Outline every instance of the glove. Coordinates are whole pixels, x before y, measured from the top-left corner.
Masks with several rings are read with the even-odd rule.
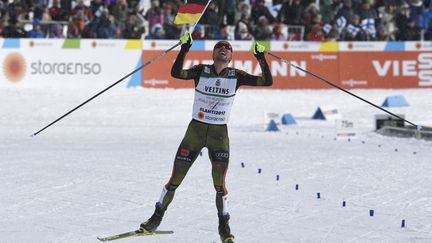
[[[265,46],[262,45],[257,42],[255,42],[254,51],[253,51],[256,58],[258,59],[262,59],[264,58]]]
[[[186,32],[183,36],[180,37],[180,40],[182,44],[182,48],[186,48],[188,51],[191,46],[192,46],[193,38],[192,40],[192,36],[191,34]]]

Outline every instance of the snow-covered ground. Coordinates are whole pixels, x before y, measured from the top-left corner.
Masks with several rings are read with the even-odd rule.
[[[432,242],[432,143],[421,140],[384,137],[374,133],[374,115],[382,112],[337,90],[263,90],[243,89],[238,92],[229,125],[231,148],[230,168],[227,177],[230,200],[231,227],[237,242],[259,243],[271,242]],[[151,215],[162,188],[170,176],[174,154],[190,120],[193,90],[125,89],[117,86],[32,139],[30,135],[94,94],[97,90],[79,90],[7,88],[0,89],[0,242],[97,242],[96,237],[133,230]],[[179,189],[159,229],[176,231],[173,235],[128,239],[123,242],[218,242],[217,219],[208,155],[204,149]],[[431,101],[432,93],[430,89],[416,90],[352,90],[357,94],[380,105],[387,95],[404,95],[411,106],[390,110],[399,114],[405,114],[408,120],[425,125],[432,125]],[[337,106],[343,117],[355,122],[359,136],[352,140],[335,140],[334,122],[308,120],[320,104]],[[281,132],[264,132],[264,111],[294,114],[299,125],[283,127]],[[406,219],[406,228],[401,228],[401,219]],[[369,216],[369,210],[374,210],[374,217]]]

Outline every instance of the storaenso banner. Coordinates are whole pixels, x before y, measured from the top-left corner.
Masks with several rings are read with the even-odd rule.
[[[0,71],[0,87],[17,87],[48,88],[88,89],[95,90],[106,87],[130,72],[136,68],[141,62],[142,50],[140,41],[132,40],[102,40],[92,39],[74,40],[71,44],[65,39],[0,39],[0,65],[3,71]],[[120,86],[128,87],[133,77],[133,83],[141,84],[141,72],[138,72],[123,82]]]
[[[36,62],[32,62],[30,65],[31,70],[30,71],[31,74],[56,75],[60,74],[61,75],[95,75],[100,74],[102,70],[102,66],[98,63],[92,63],[64,62],[44,62],[39,60]]]

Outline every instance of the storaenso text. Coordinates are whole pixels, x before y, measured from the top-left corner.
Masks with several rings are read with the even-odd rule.
[[[31,74],[58,75],[56,74],[63,75],[96,75],[102,72],[102,66],[98,63],[83,63],[71,62],[65,63],[67,62],[53,63],[43,62],[39,59],[38,62],[34,62],[30,64],[31,70]]]

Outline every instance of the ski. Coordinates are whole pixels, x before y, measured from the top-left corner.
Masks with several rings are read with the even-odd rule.
[[[114,235],[105,237],[97,237],[97,239],[104,242],[107,241],[111,241],[121,239],[130,238],[135,237],[144,236],[161,235],[172,234],[175,232],[173,231],[165,231],[159,230],[152,232],[145,232],[141,230],[134,230],[136,231],[132,231],[124,233]]]

